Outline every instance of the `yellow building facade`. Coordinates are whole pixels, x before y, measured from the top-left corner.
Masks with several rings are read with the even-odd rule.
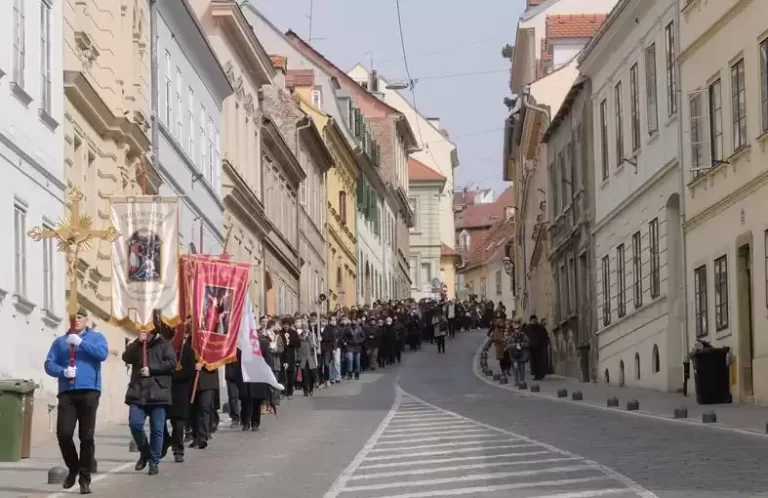
[[[356,304],[357,269],[356,220],[358,166],[354,151],[350,148],[342,130],[336,120],[311,104],[313,87],[309,86],[295,86],[295,92],[301,109],[309,115],[322,132],[327,147],[333,158],[334,165],[327,173],[326,182],[326,206],[325,221],[326,261],[328,290],[327,294],[329,310],[334,310],[337,306],[350,307]]]
[[[93,217],[95,227],[100,228],[109,222],[108,200],[111,195],[141,193],[140,180],[149,148],[150,84],[149,25],[148,2],[116,2],[101,0],[85,0],[76,2],[63,2],[65,112],[63,125],[65,170],[68,186],[80,188],[84,195],[81,211]],[[80,275],[79,302],[89,310],[95,328],[104,334],[109,346],[109,356],[102,369],[102,392],[98,414],[100,424],[124,421],[127,417],[124,396],[128,377],[121,355],[128,339],[134,338],[132,331],[111,324],[111,242],[96,241],[92,250],[81,255],[78,265]],[[153,190],[156,183],[150,177],[147,182],[148,190]]]

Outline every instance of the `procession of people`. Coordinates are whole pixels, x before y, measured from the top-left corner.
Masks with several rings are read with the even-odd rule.
[[[222,368],[207,368],[193,348],[193,322],[190,316],[182,326],[171,327],[162,320],[160,313],[154,313],[152,330],[141,332],[125,349],[121,359],[132,369],[125,396],[129,428],[139,453],[134,470],[157,476],[162,461],[170,450],[176,463],[183,463],[187,449],[205,450],[220,424],[220,411],[225,401],[230,427],[247,432],[259,432],[264,415],[274,414],[298,392],[307,397],[341,382],[355,382],[363,373],[398,365],[405,350],[417,351],[432,343],[439,354],[445,353],[446,341],[462,330],[488,327],[504,372],[510,372],[514,364],[516,382],[523,382],[527,361],[535,378],[545,375],[548,369],[542,348],[546,347],[546,331],[533,316],[524,328],[519,319],[507,320],[503,305],[474,299],[465,301],[425,299],[381,302],[350,308],[338,308],[324,314],[264,315],[250,327],[242,325],[235,357]],[[101,387],[101,363],[107,358],[107,345],[103,335],[87,326],[88,311],[80,307],[72,331],[54,341],[45,363],[46,372],[60,381],[57,435],[63,458],[69,472],[63,484],[67,490],[79,482],[81,494],[90,493],[96,415]],[[275,381],[256,381],[247,374],[244,363],[254,355],[258,357]],[[73,442],[75,424],[79,425],[80,452],[79,457]],[[226,389],[221,390],[219,370],[223,370]],[[254,310],[249,309],[242,315],[243,325]],[[144,431],[148,419],[149,435]]]

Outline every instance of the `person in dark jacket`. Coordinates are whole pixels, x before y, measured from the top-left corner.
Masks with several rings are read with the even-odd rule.
[[[298,359],[298,350],[302,341],[293,325],[293,321],[290,317],[282,320],[282,330],[281,332],[284,343],[283,358],[283,363],[285,394],[288,399],[292,399],[294,393],[296,380]]]
[[[141,332],[138,339],[129,344],[122,356],[123,361],[131,367],[131,377],[124,401],[129,407],[129,427],[139,450],[140,456],[135,466],[135,471],[141,471],[149,464],[149,475],[157,475],[159,471],[159,463],[163,447],[167,408],[172,402],[171,389],[172,377],[176,364],[176,355],[172,344],[163,338],[157,323],[154,332]],[[143,426],[149,417],[150,436],[149,443]],[[144,366],[143,349],[146,345],[146,365]]]
[[[524,329],[524,333],[529,338],[530,358],[530,368],[532,376],[535,380],[541,380],[546,376],[549,370],[549,361],[548,357],[549,337],[548,333],[545,327],[539,323],[536,315],[531,315],[529,323]]]
[[[211,438],[211,428],[215,420],[214,415],[216,408],[216,399],[219,389],[219,374],[218,369],[208,370],[199,360],[195,365],[196,372],[200,372],[194,402],[191,407],[192,412],[193,438],[190,448],[206,449],[208,445],[208,442]]]
[[[242,362],[242,351],[238,348],[237,355],[237,362],[232,364],[234,367],[233,377],[237,379],[238,388],[240,395],[241,409],[242,431],[259,431],[261,422],[262,406],[267,402],[271,402],[272,393],[272,389],[269,384],[261,382],[244,382],[243,378],[241,360]],[[267,362],[271,361],[270,345],[271,341],[265,333],[259,330],[251,340],[258,340],[262,355]]]
[[[361,365],[360,360],[363,346],[365,342],[365,335],[358,321],[355,320],[346,328],[344,342],[346,346],[347,379],[352,379],[353,374],[355,379],[359,379]]]
[[[375,317],[370,316],[367,324],[363,325],[363,331],[365,335],[365,346],[367,351],[368,365],[370,371],[375,371],[378,359],[380,339]]]
[[[325,381],[326,385],[338,383],[339,379],[339,372],[335,371],[334,364],[334,350],[338,347],[339,343],[338,326],[336,322],[336,318],[332,317],[330,322],[320,331],[320,347],[322,355],[322,367],[324,372],[323,377]]]
[[[173,374],[171,390],[172,398],[172,405],[168,407],[167,417],[171,424],[171,432],[165,434],[165,444],[163,455],[164,456],[168,448],[172,449],[175,462],[180,463],[184,461],[184,436],[189,409],[191,390],[195,374],[195,360],[194,353],[191,347],[191,337],[187,329],[182,344],[181,352],[177,354],[177,365]],[[164,332],[166,340],[171,341],[173,336],[173,329],[166,326]]]

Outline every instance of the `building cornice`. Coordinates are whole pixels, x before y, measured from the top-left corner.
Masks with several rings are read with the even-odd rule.
[[[684,49],[680,52],[679,60],[680,64],[684,63],[690,56],[711,40],[713,36],[751,4],[753,0],[739,0],[727,11],[718,19],[714,22],[699,36]],[[688,6],[682,13],[686,18],[686,23],[691,15],[692,6]],[[680,28],[678,27],[678,37]]]
[[[334,160],[317,127],[311,117],[307,116],[296,125],[301,137],[306,139],[305,142],[311,150],[311,156],[313,159],[313,164],[323,173],[327,172],[334,164]]]
[[[306,177],[306,173],[291,150],[275,123],[270,118],[264,117],[262,120],[262,138],[267,149],[270,153],[275,155],[274,159],[286,176],[290,178],[296,190]]]
[[[355,152],[349,145],[346,139],[343,131],[340,127],[338,122],[332,116],[328,116],[328,120],[323,130],[332,148],[336,153],[341,155],[340,161],[346,172],[352,176],[356,181],[362,169],[357,159]]]
[[[118,142],[127,144],[129,148],[129,155],[134,155],[143,158],[144,153],[149,149],[149,139],[143,127],[125,117],[115,116],[96,90],[92,86],[83,73],[79,71],[64,71],[64,92],[69,101],[76,107],[98,134]]]
[[[246,64],[248,75],[260,85],[270,85],[276,75],[271,59],[266,51],[257,38],[243,14],[238,3],[230,0],[212,0],[210,11],[212,17],[222,28],[233,43],[229,44],[237,51],[241,59]]]
[[[232,164],[227,160],[222,160],[222,169],[233,183],[232,187],[224,196],[224,204],[233,209],[239,214],[238,218],[244,222],[248,228],[265,237],[275,230],[275,226],[269,221],[265,214],[264,205],[251,190]]]
[[[352,268],[352,271],[356,273],[356,266],[357,260],[356,255],[354,250],[349,248],[349,241],[344,241],[339,234],[336,229],[333,225],[329,224],[328,231],[332,238],[336,243],[336,244],[343,252],[348,259],[355,263],[355,268]],[[354,247],[356,243],[355,237],[353,235],[352,240],[352,246]],[[352,233],[348,230],[345,230],[345,234],[348,236]]]

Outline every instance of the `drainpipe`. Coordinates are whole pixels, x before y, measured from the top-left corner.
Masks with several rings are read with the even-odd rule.
[[[680,31],[680,10],[676,0],[672,0],[673,8],[675,15],[675,47],[676,55],[674,71],[676,72],[677,84],[677,93],[676,97],[679,123],[678,124],[678,162],[680,170],[680,186],[679,190],[680,208],[682,267],[682,281],[678,284],[682,287],[683,321],[682,339],[683,349],[682,353],[683,369],[683,395],[688,396],[688,381],[690,377],[690,362],[688,355],[690,348],[688,334],[687,286],[685,285],[687,277],[687,256],[684,226],[686,220],[685,199],[685,171],[683,165],[683,141],[684,137],[682,123],[682,75],[680,57],[681,50]]]
[[[295,143],[295,151],[296,157],[299,157],[300,143],[300,133],[304,130],[308,129],[312,124],[311,118],[307,117],[303,118],[307,122],[303,125],[296,126]],[[298,263],[301,264],[301,255],[300,246],[301,248],[300,235],[301,211],[300,202],[297,203],[296,220],[296,248],[299,255],[299,259]],[[301,293],[301,266],[299,266],[299,308],[301,305],[300,297]],[[309,172],[305,172],[308,177]],[[306,193],[309,197],[309,192]]]
[[[158,38],[157,19],[158,13],[157,0],[149,0],[150,14],[150,65],[151,73],[150,77],[151,81],[151,129],[150,162],[157,175],[159,175],[159,171],[157,167],[159,164],[159,126],[158,122],[159,106],[159,95]]]

